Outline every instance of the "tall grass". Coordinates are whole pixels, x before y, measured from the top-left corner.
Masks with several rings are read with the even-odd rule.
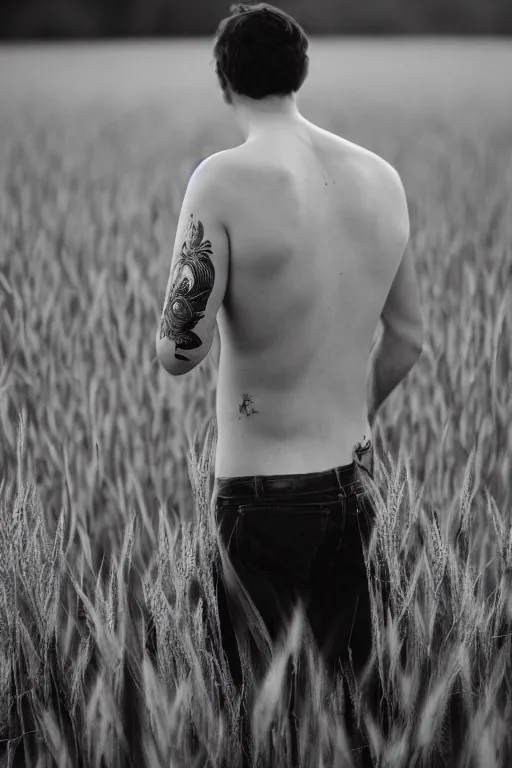
[[[7,765],[150,766],[238,765],[241,715],[249,704],[254,751],[277,767],[287,765],[290,735],[285,703],[292,680],[287,671],[300,660],[308,695],[300,699],[299,721],[302,767],[356,765],[341,715],[353,709],[378,765],[502,768],[512,763],[512,700],[511,683],[512,587],[511,467],[512,449],[511,152],[512,136],[498,116],[480,115],[468,105],[446,113],[395,100],[389,109],[356,99],[349,119],[322,93],[310,94],[304,110],[310,117],[383,154],[398,166],[407,190],[427,335],[423,357],[379,413],[375,430],[376,476],[366,487],[377,513],[367,561],[390,586],[389,611],[384,611],[380,579],[370,579],[374,643],[365,678],[357,681],[345,670],[354,701],[345,701],[341,680],[330,690],[299,606],[287,633],[271,652],[267,677],[258,688],[249,665],[244,665],[244,690],[235,689],[220,642],[213,573],[221,558],[212,512],[216,369],[210,358],[184,379],[172,379],[157,365],[154,342],[177,217],[186,181],[199,158],[228,144],[220,124],[202,119],[188,101],[178,120],[154,103],[121,112],[119,105],[84,104],[68,111],[39,103],[1,115],[0,133],[2,193],[0,203],[0,467],[0,747]],[[386,739],[377,713],[365,704],[365,690],[379,677],[394,718]]]

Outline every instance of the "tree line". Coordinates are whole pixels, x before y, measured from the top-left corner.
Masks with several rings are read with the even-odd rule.
[[[3,41],[26,39],[68,39],[138,37],[213,36],[220,19],[228,15],[232,0],[4,0],[0,5],[0,37]],[[512,35],[512,0],[396,0],[314,0],[276,0],[273,4],[290,13],[304,26],[306,33],[312,35],[391,34]]]

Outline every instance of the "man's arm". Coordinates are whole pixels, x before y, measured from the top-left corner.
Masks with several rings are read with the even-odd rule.
[[[368,418],[370,427],[373,427],[377,411],[390,394],[409,372],[421,355],[422,347],[419,342],[415,344],[395,336],[392,332],[384,327],[371,352],[369,362],[368,391]]]
[[[183,375],[197,366],[208,354],[213,341],[217,313],[223,300],[227,285],[229,257],[229,243],[227,231],[222,218],[223,163],[218,154],[208,158],[197,167],[188,184],[179,219],[171,266],[162,315],[156,338],[157,356],[164,368],[173,376]]]
[[[386,178],[386,205],[389,212],[389,221],[386,226],[392,237],[393,246],[402,257],[381,313],[383,330],[372,350],[369,363],[368,398],[369,422],[372,427],[377,411],[390,394],[411,369],[421,354],[423,343],[423,319],[421,309],[420,293],[413,256],[407,246],[410,233],[410,226],[407,203],[404,188],[398,173],[389,166],[389,172]],[[382,278],[386,279],[385,271]]]

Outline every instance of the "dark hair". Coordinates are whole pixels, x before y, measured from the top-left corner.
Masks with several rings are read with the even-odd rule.
[[[231,15],[220,22],[215,38],[214,53],[216,61],[216,74],[225,96],[228,84],[234,92],[257,100],[273,95],[285,96],[299,90],[308,74],[309,59],[307,52],[309,43],[303,28],[287,13],[265,2],[258,2],[253,4],[241,3],[232,5],[230,9]]]

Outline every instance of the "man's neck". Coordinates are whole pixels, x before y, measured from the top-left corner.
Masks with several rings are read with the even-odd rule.
[[[286,130],[295,128],[299,125],[303,125],[305,120],[298,110],[295,103],[288,101],[270,106],[261,106],[255,109],[241,105],[237,106],[236,111],[236,118],[246,142],[256,138],[260,138],[277,130]]]

